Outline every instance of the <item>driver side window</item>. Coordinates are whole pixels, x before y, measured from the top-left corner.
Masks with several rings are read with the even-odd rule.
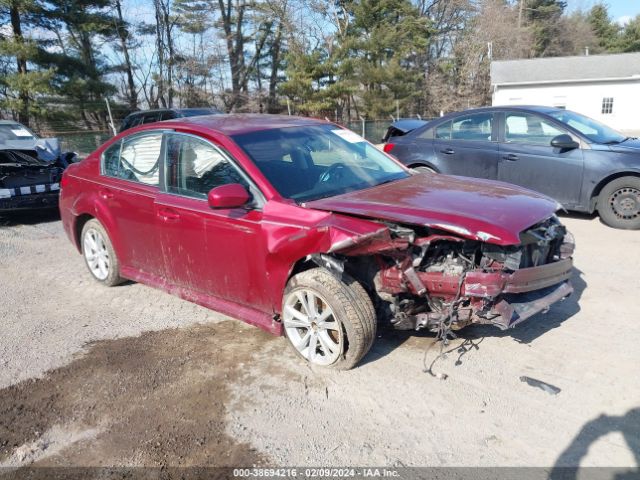
[[[249,184],[237,168],[214,146],[208,142],[188,135],[168,134],[166,140],[167,158],[166,156],[167,169],[166,180],[168,192],[196,198],[206,199],[209,191],[214,188],[225,184],[238,183],[249,189]]]
[[[507,113],[505,117],[505,141],[513,143],[522,143],[544,145],[549,146],[552,139],[557,136],[568,132],[559,129],[543,118],[536,115],[517,113]]]

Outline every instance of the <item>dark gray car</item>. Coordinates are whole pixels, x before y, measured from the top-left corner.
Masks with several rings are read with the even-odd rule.
[[[179,118],[217,114],[223,113],[214,108],[203,107],[201,108],[185,108],[179,109],[175,108],[157,109],[133,112],[126,116],[122,121],[119,132],[121,132],[140,125]]]
[[[412,168],[424,171],[500,180],[519,185],[544,193],[557,200],[568,210],[592,213],[597,210],[602,220],[613,228],[640,229],[640,141],[621,134],[602,124],[580,114],[559,108],[528,106],[524,107],[494,107],[471,110],[450,114],[424,124],[402,136],[390,138],[384,149]]]

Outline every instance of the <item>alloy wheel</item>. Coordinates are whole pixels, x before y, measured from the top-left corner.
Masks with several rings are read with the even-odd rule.
[[[330,365],[338,359],[343,350],[344,335],[340,324],[337,320],[331,307],[320,295],[309,289],[298,289],[291,292],[284,303],[283,316],[283,323],[287,336],[296,350],[311,363],[324,366]]]
[[[90,228],[85,233],[83,241],[83,252],[88,266],[92,274],[99,280],[104,280],[109,276],[110,260],[109,255],[105,240],[101,233],[94,228]]]

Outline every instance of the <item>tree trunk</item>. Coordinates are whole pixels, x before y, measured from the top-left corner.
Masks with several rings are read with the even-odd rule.
[[[167,103],[169,108],[173,108],[173,97],[174,93],[173,82],[173,74],[175,55],[175,48],[173,40],[170,13],[170,7],[169,2],[162,4],[163,8],[163,25],[165,30],[166,44],[169,55],[167,61]]]
[[[18,74],[23,77],[20,83],[19,93],[20,107],[18,111],[18,121],[27,126],[29,125],[29,95],[28,90],[24,85],[25,77],[27,73],[27,61],[22,51],[18,51],[16,57]],[[23,44],[23,38],[21,28],[21,21],[19,9],[17,1],[12,1],[10,5],[10,16],[14,40],[19,44]]]
[[[271,70],[269,82],[268,106],[267,109],[268,113],[278,113],[277,104],[277,90],[276,92],[278,77],[278,72],[280,64],[280,56],[282,37],[282,28],[281,23],[278,23],[271,51]]]
[[[243,17],[246,5],[244,0],[237,0],[237,5],[235,31],[233,29],[232,4],[233,0],[218,0],[219,7],[224,31],[231,75],[232,91],[232,97],[230,101],[227,105],[227,108],[230,112],[242,103],[241,94],[243,86],[244,60],[244,38],[242,30]]]
[[[160,0],[154,0],[154,5],[156,25],[155,24],[156,32],[156,48],[158,59],[158,67],[157,84],[158,88],[157,97],[153,104],[158,105],[158,101],[161,103],[163,108],[166,108],[166,102],[164,96],[164,52],[165,48],[163,32],[163,28],[161,27],[162,19]]]
[[[125,61],[125,68],[127,77],[129,110],[134,111],[138,109],[138,98],[134,80],[133,71],[127,44],[127,39],[128,33],[125,27],[125,23],[123,19],[120,0],[116,0],[115,3],[118,17],[117,31]]]

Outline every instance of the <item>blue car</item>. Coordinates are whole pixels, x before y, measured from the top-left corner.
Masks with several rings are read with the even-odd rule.
[[[410,130],[406,128],[394,129],[402,136],[391,136],[383,149],[410,167],[421,171],[499,180],[526,187],[543,193],[557,200],[568,210],[591,213],[597,211],[603,222],[612,227],[624,229],[640,229],[640,140],[619,133],[600,123],[575,112],[557,108],[533,106],[516,107],[490,107],[453,113],[428,122],[415,122]]]

